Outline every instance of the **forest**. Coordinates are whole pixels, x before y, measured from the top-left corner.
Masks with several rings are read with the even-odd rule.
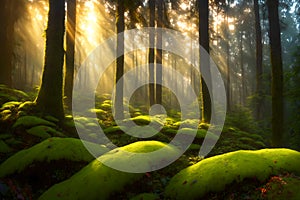
[[[0,11],[0,40],[1,44],[0,53],[0,200],[76,200],[122,199],[137,200],[184,199],[225,200],[300,200],[300,2],[296,0],[2,0]]]

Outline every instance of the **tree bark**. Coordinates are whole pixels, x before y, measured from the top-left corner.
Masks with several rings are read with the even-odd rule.
[[[157,17],[158,17],[157,21],[157,25],[158,29],[157,32],[156,51],[156,96],[156,104],[162,104],[162,62],[162,32],[161,28],[163,27],[163,8],[164,4],[163,0],[158,0],[157,7]]]
[[[36,100],[37,108],[45,115],[51,115],[61,120],[64,118],[63,101],[62,91],[63,85],[63,75],[64,53],[64,44],[65,22],[65,1],[49,0],[48,25],[46,31],[46,42],[45,49],[44,68],[40,90]]]
[[[149,66],[149,83],[150,81],[149,88],[149,92],[150,106],[154,105],[155,103],[155,94],[154,75],[154,66],[155,56],[154,58],[155,52],[155,48],[149,48],[148,62]],[[155,3],[156,0],[150,0],[149,3],[150,16],[149,25],[152,28],[156,27],[155,26]],[[154,47],[155,41],[155,33],[153,29],[150,30],[149,38],[149,42],[150,46]]]
[[[256,42],[256,90],[257,98],[255,115],[257,120],[261,120],[262,118],[262,107],[263,103],[262,81],[263,70],[262,65],[262,37],[260,21],[259,8],[258,0],[254,0],[254,6],[255,22]]]
[[[117,56],[119,56],[116,61],[116,83],[115,104],[115,112],[114,112],[116,120],[120,120],[124,119],[124,115],[123,96],[123,89],[124,85],[122,77],[124,73],[124,35],[123,33],[125,29],[125,22],[124,15],[125,11],[124,2],[123,0],[118,0],[117,3],[116,23],[117,35],[118,33],[117,40]]]
[[[74,71],[75,57],[74,59],[75,53],[75,46],[76,26],[76,10],[77,0],[67,0],[67,24],[66,45],[66,58],[65,79],[64,92],[65,100],[65,104],[69,111],[72,111],[72,97],[73,91],[74,75]]]
[[[14,25],[15,21],[14,16],[14,11],[13,13],[14,8],[13,4],[14,0],[4,0],[0,9],[0,18],[1,22],[0,39],[1,44],[0,53],[0,84],[4,84],[10,87],[12,87],[12,73],[13,65],[12,67],[13,51],[13,45]]]
[[[199,52],[200,57],[200,61],[201,83],[202,107],[202,121],[207,122],[209,122],[211,117],[212,111],[211,101],[212,97],[209,93],[209,89],[211,91],[212,86],[211,79],[210,63],[209,58]],[[209,55],[209,9],[208,0],[199,0],[198,4],[199,16],[199,43],[207,52]],[[206,81],[205,82],[202,75],[205,70],[205,76]]]
[[[279,3],[278,0],[268,0],[267,3],[268,10],[269,26],[270,50],[271,54],[272,76],[272,144],[274,147],[278,147],[282,146],[283,126],[283,120],[284,120],[283,116],[284,112],[283,105],[283,76],[282,59],[281,44],[280,27],[279,22],[278,7]]]

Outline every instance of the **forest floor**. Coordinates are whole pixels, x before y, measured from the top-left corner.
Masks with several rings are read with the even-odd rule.
[[[51,116],[41,116],[34,110],[33,95],[11,89],[1,85],[0,90],[0,199],[135,199],[183,199],[224,199],[300,199],[300,193],[297,187],[300,183],[300,153],[289,149],[279,149],[273,152],[268,148],[269,144],[262,131],[255,127],[247,114],[241,112],[238,116],[232,115],[227,118],[220,137],[209,131],[210,124],[199,123],[197,119],[180,120],[180,113],[172,110],[164,121],[158,116],[151,118],[146,114],[147,110],[142,107],[138,108],[130,107],[131,118],[122,121],[121,125],[117,125],[113,120],[111,112],[111,101],[105,96],[97,97],[95,108],[86,111],[97,115],[97,122],[94,118],[82,117],[74,118],[69,114],[63,123]],[[175,162],[164,168],[155,171],[143,173],[129,173],[116,171],[103,165],[88,152],[81,142],[82,137],[102,155],[116,162],[123,159],[119,152],[113,152],[113,147],[108,143],[100,146],[92,143],[101,139],[99,135],[95,133],[99,124],[108,139],[115,145],[134,152],[151,152],[164,147],[173,140],[180,128],[182,135],[189,136],[195,132],[195,138],[187,150]],[[163,128],[158,133],[151,137],[143,139],[126,134],[124,128],[129,121],[146,128],[142,129],[145,134],[154,130],[146,126],[152,121]],[[207,142],[217,142],[210,153],[204,158],[198,156],[201,145],[206,137]],[[167,150],[170,155],[176,154],[176,147]],[[131,132],[139,136],[140,129],[132,128]],[[84,131],[84,135],[79,138],[77,131]]]

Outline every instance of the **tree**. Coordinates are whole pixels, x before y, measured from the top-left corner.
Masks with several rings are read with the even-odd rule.
[[[121,34],[124,32],[125,28],[125,20],[124,15],[125,11],[124,0],[117,0],[116,24],[116,30],[118,35],[117,38],[117,55],[119,56],[116,61],[116,83],[115,104],[115,119],[119,120],[124,118],[123,93],[123,79],[121,79],[123,75],[124,71],[124,34]]]
[[[46,37],[45,52],[43,73],[41,86],[37,97],[35,101],[38,109],[40,111],[45,115],[51,115],[61,120],[64,118],[63,101],[62,91],[63,89],[63,75],[64,53],[64,44],[65,22],[65,1],[49,0],[49,5],[48,22],[46,32]]]
[[[74,61],[75,49],[75,45],[76,25],[76,10],[77,0],[67,0],[67,23],[66,44],[66,60],[65,77],[64,92],[65,100],[65,104],[70,111],[72,107],[72,95],[74,79],[74,66],[75,62]]]
[[[201,72],[205,71],[206,77],[205,76],[206,81],[205,82],[202,76],[201,79],[201,84],[202,106],[202,121],[204,121],[209,122],[211,115],[212,110],[211,105],[211,98],[212,98],[209,93],[209,88],[210,90],[212,85],[211,80],[211,76],[209,62],[209,58],[199,52],[200,58],[200,72]],[[199,20],[199,43],[209,54],[209,7],[208,0],[198,0]]]
[[[254,0],[254,4],[255,24],[256,44],[256,90],[257,98],[255,116],[256,114],[256,119],[259,120],[261,119],[262,105],[262,76],[263,72],[262,65],[262,37],[260,21],[259,8],[258,0]]]
[[[162,61],[162,32],[161,27],[162,29],[163,25],[164,3],[163,0],[158,0],[157,7],[157,25],[158,29],[157,31],[156,50],[156,83],[160,83],[161,84],[156,84],[156,96],[155,94],[156,99],[155,103],[158,104],[162,104]]]
[[[15,23],[19,18],[21,14],[25,12],[25,1],[21,0],[2,0],[1,5],[2,3],[0,10],[0,24],[1,22],[0,39],[1,44],[0,53],[0,84],[5,84],[10,87],[12,87],[13,86],[12,81],[13,61],[14,41],[14,27]]]
[[[277,0],[267,0],[268,13],[269,25],[270,50],[271,55],[272,75],[272,145],[276,147],[280,147],[282,145],[283,123],[284,118],[283,117],[284,112],[283,105],[283,71],[282,62],[281,41],[279,19],[278,9],[279,1]]]
[[[148,62],[149,64],[149,83],[150,81],[149,88],[150,106],[154,105],[155,103],[155,93],[154,88],[155,90],[154,79],[154,70],[155,52],[155,48],[149,48]],[[150,13],[149,26],[152,28],[156,27],[155,26],[155,14],[156,0],[149,0],[149,11]],[[149,37],[149,42],[150,46],[154,47],[155,41],[155,32],[151,28],[150,32]]]

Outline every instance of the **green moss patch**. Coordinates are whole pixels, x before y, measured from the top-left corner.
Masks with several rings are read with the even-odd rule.
[[[77,199],[89,199],[87,200],[108,199],[113,193],[119,192],[123,190],[126,185],[132,184],[143,176],[143,174],[135,173],[129,173],[118,171],[114,169],[107,167],[97,160],[95,160],[73,176],[69,179],[59,184],[54,185],[39,198],[40,200],[59,199],[68,199],[72,200]],[[133,152],[138,152],[142,153],[151,152],[159,149],[165,147],[164,143],[153,141],[147,141],[142,142],[137,142],[121,148],[123,150]],[[117,165],[119,164],[120,160],[124,161],[124,159],[128,160],[128,162],[132,162],[131,158],[125,157],[124,156],[121,151],[112,150],[112,151],[100,157],[104,159],[109,160]],[[175,148],[171,148],[166,151],[171,154],[177,152]],[[143,164],[148,165],[150,164],[146,157]],[[163,159],[160,157],[156,159]]]
[[[62,133],[50,127],[46,126],[36,126],[26,130],[27,133],[31,135],[36,136],[42,139],[46,139],[52,137],[65,137]]]
[[[53,127],[57,126],[53,123],[38,117],[34,116],[24,116],[22,117],[21,117],[14,123],[13,128],[15,128],[21,126],[25,127],[26,128],[30,128],[36,126],[43,125]]]
[[[13,151],[13,149],[8,146],[4,141],[0,140],[0,153],[8,153]]]
[[[50,138],[28,149],[20,151],[9,158],[4,162],[0,166],[0,177],[4,177],[14,173],[19,173],[27,167],[35,162],[49,162],[53,160],[58,160],[62,159],[74,161],[84,161],[89,162],[93,160],[94,158],[86,149],[82,143],[80,139],[66,138]],[[104,153],[108,151],[107,147],[102,146],[92,143],[87,143],[92,147]]]
[[[243,150],[224,154],[205,159],[194,165],[183,170],[173,177],[170,182],[165,191],[166,197],[173,199],[199,199],[209,192],[218,192],[224,190],[226,185],[236,182],[240,182],[247,178],[256,178],[261,181],[265,180],[271,175],[280,173],[282,170],[290,172],[300,173],[300,154],[299,152],[287,149],[262,149],[264,150],[248,151]]]

